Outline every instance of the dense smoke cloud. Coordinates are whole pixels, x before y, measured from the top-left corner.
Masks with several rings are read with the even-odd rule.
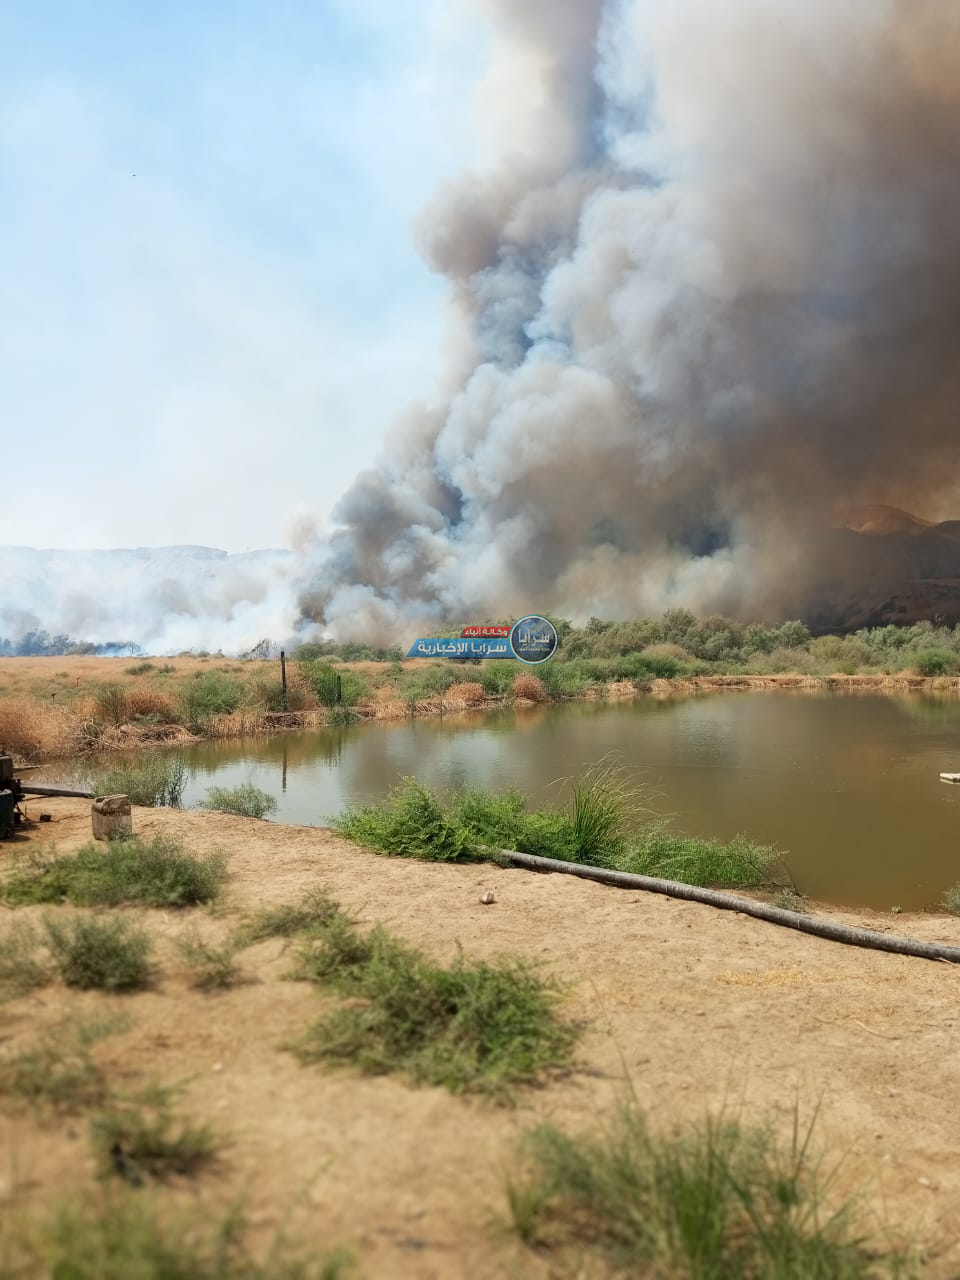
[[[450,279],[457,314],[446,398],[409,416],[379,470],[360,476],[335,512],[336,531],[301,597],[302,615],[341,637],[380,638],[429,619],[501,616],[548,608],[576,618],[636,614],[674,605],[774,617],[816,568],[813,531],[830,524],[839,505],[887,501],[937,516],[958,493],[960,418],[960,9],[933,0],[673,0],[668,6],[649,0],[477,0],[497,21],[502,43],[483,101],[502,148],[498,163],[439,192],[417,230],[427,260]]]

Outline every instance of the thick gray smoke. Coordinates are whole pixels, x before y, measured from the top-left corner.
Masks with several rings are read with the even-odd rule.
[[[446,393],[440,403],[411,413],[378,470],[360,476],[334,515],[340,527],[301,598],[301,614],[344,638],[407,634],[419,622],[555,610],[572,617],[629,615],[673,605],[774,617],[804,578],[814,573],[811,531],[829,524],[838,505],[887,501],[937,517],[960,492],[960,8],[943,0],[575,0],[479,0],[500,24],[501,55],[488,87],[487,111],[502,140],[498,163],[439,192],[418,229],[425,256],[451,283],[458,315]]]

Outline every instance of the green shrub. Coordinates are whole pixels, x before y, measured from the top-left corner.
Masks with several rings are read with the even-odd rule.
[[[213,716],[233,713],[243,704],[245,696],[244,686],[238,681],[216,671],[197,673],[184,688],[181,696],[185,722],[193,732],[200,732]]]
[[[301,674],[322,706],[329,707],[340,705],[343,699],[343,675],[327,664],[316,661],[301,661],[300,666]]]
[[[595,1135],[570,1136],[549,1123],[536,1128],[525,1140],[525,1154],[534,1171],[524,1181],[508,1183],[507,1193],[514,1227],[526,1242],[576,1263],[580,1275],[589,1255],[596,1255],[618,1274],[712,1280],[741,1277],[753,1280],[872,1280],[905,1275],[903,1256],[868,1250],[864,1237],[854,1233],[852,1206],[841,1201],[830,1213],[823,1206],[830,1179],[810,1153],[811,1129],[802,1134],[796,1116],[791,1144],[777,1144],[768,1128],[746,1129],[720,1118],[688,1131],[654,1135],[635,1103],[630,1103]]]
[[[214,901],[226,877],[225,857],[219,853],[195,854],[175,838],[158,835],[149,840],[134,835],[103,842],[90,842],[72,854],[58,855],[55,850],[46,851],[21,864],[3,884],[3,899],[15,904],[69,902],[81,906],[112,906],[134,902],[151,907],[183,907]]]
[[[520,960],[466,961],[461,953],[451,967],[440,967],[378,927],[364,935],[342,914],[309,938],[300,955],[302,975],[331,986],[352,998],[351,1002],[320,1018],[292,1048],[303,1062],[323,1061],[350,1064],[370,1073],[401,1072],[418,1082],[440,1085],[454,1092],[482,1091],[508,1102],[510,1085],[533,1082],[545,1071],[567,1065],[576,1031],[557,1017],[558,988],[537,976]]]
[[[914,665],[918,673],[923,676],[930,677],[946,675],[955,673],[958,668],[958,659],[956,654],[942,648],[928,648],[917,652],[914,658]]]
[[[732,888],[759,887],[770,883],[770,869],[780,856],[771,848],[754,844],[741,835],[727,841],[678,835],[670,831],[665,824],[653,824],[643,829],[630,841],[617,861],[618,870],[705,887]]]
[[[407,776],[389,792],[386,801],[369,806],[350,809],[334,820],[334,829],[346,838],[396,855],[422,857],[434,860],[455,860],[470,852],[466,833],[448,818],[434,794],[413,778]]]
[[[150,977],[151,940],[145,932],[121,918],[75,918],[61,922],[48,917],[44,922],[48,946],[54,966],[61,980],[67,985],[86,989],[127,990],[145,987]]]
[[[187,779],[186,765],[181,757],[147,753],[140,760],[99,769],[85,777],[86,789],[97,795],[126,795],[132,804],[150,807],[180,807]]]
[[[947,912],[953,915],[960,915],[960,883],[954,885],[945,892],[942,901],[944,907]]]
[[[199,808],[241,816],[261,819],[277,809],[277,800],[271,795],[248,782],[234,788],[213,787],[208,789],[206,799],[198,804]]]
[[[485,695],[489,697],[504,696],[509,693],[513,680],[518,673],[520,664],[515,661],[497,660],[485,662],[477,673],[479,681],[483,687]],[[542,665],[549,668],[549,662]]]

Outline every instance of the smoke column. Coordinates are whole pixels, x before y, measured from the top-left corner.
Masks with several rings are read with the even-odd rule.
[[[960,7],[937,0],[649,0],[475,0],[497,24],[500,51],[489,84],[488,123],[502,134],[499,160],[438,193],[417,231],[427,261],[449,280],[456,314],[445,395],[407,415],[379,468],[360,476],[334,512],[338,527],[300,595],[300,615],[337,635],[373,640],[410,633],[413,624],[551,609],[572,617],[632,615],[673,605],[773,617],[792,588],[816,571],[813,531],[828,524],[838,505],[885,501],[937,516],[960,491]]]

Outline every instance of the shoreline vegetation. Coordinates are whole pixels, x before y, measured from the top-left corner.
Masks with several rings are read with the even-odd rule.
[[[526,667],[514,661],[403,660],[401,651],[332,643],[303,645],[287,659],[285,689],[279,661],[198,653],[157,660],[65,655],[0,658],[0,747],[26,763],[199,740],[260,735],[283,730],[487,711],[511,706],[643,696],[666,697],[738,689],[960,692],[960,628],[936,628],[930,623],[865,630],[850,636],[812,636],[803,623],[745,627],[722,617],[699,620],[681,610],[671,610],[662,619],[610,624],[593,619],[582,629],[555,618],[561,641],[557,655],[542,666]]]

